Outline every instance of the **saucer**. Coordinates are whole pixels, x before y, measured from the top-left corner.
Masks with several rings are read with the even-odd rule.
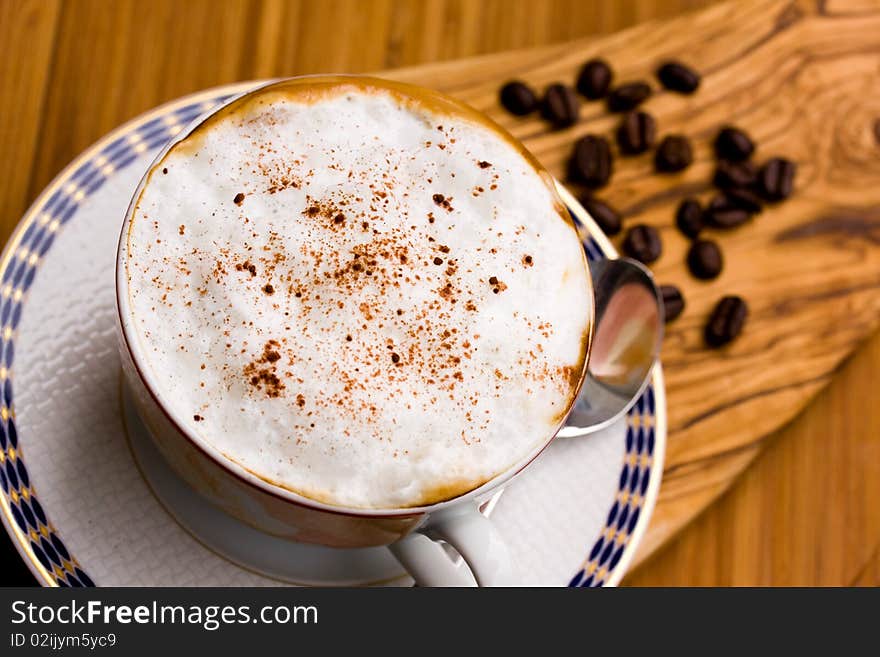
[[[45,190],[26,213],[3,252],[0,273],[0,518],[25,562],[45,586],[197,586],[309,584],[327,585],[412,584],[410,579],[385,548],[342,550],[293,543],[257,532],[211,507],[174,475],[155,450],[125,398],[117,352],[114,283],[115,250],[122,218],[133,191],[159,149],[189,122],[231,96],[256,86],[252,81],[213,89],[168,103],[120,127],[78,157]],[[622,578],[648,523],[658,493],[666,441],[666,410],[662,371],[658,364],[651,384],[627,416],[603,431],[582,439],[557,439],[528,469],[485,507],[520,566],[524,585],[567,586],[616,585]],[[614,257],[612,244],[566,190],[558,189],[578,224],[588,258]]]

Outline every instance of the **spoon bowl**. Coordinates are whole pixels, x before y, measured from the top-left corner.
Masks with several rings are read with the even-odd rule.
[[[628,258],[594,260],[589,263],[594,285],[596,304],[595,328],[587,374],[583,386],[563,428],[557,435],[561,437],[574,437],[590,434],[611,424],[630,409],[646,388],[659,355],[663,336],[663,304],[661,295],[650,271],[643,264]]]

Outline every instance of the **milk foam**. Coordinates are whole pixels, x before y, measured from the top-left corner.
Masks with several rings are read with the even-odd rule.
[[[155,168],[136,205],[128,237],[129,296],[134,330],[166,403],[188,428],[234,461],[268,481],[325,503],[362,508],[391,508],[428,504],[466,492],[508,469],[544,443],[561,421],[579,379],[590,322],[591,294],[582,247],[549,186],[513,142],[467,113],[400,94],[400,90],[349,79],[316,93],[297,85],[271,88],[239,102],[174,147]]]

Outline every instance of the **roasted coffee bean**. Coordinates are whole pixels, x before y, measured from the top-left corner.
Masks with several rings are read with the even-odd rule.
[[[628,155],[633,155],[643,153],[652,147],[655,139],[656,131],[656,123],[652,116],[644,112],[633,112],[626,115],[622,120],[617,130],[617,140],[621,152]]]
[[[662,250],[662,245],[659,233],[655,228],[647,225],[637,225],[629,230],[623,243],[623,249],[626,254],[635,259],[645,264],[649,264],[657,260],[661,254]]]
[[[712,199],[704,215],[705,223],[713,227],[723,229],[731,229],[747,222],[752,218],[752,213],[740,207],[735,206],[728,197],[720,195]]]
[[[732,162],[724,160],[718,162],[713,179],[714,185],[721,189],[734,187],[741,188],[751,187],[756,183],[758,176],[757,170],[753,164],[747,161],[741,162]]]
[[[682,170],[689,166],[693,160],[693,155],[690,143],[686,137],[679,135],[670,135],[663,138],[658,147],[655,154],[655,167],[658,172],[677,172]]]
[[[634,82],[619,86],[612,90],[607,101],[608,109],[612,112],[627,112],[634,109],[650,97],[652,92],[650,86],[644,82]]]
[[[593,197],[586,196],[579,199],[581,204],[603,231],[607,235],[612,236],[618,234],[622,227],[622,223],[619,213],[613,208],[606,203]]]
[[[572,180],[584,183],[589,187],[596,188],[603,186],[607,183],[612,173],[613,161],[609,143],[604,137],[596,135],[586,135],[575,143],[573,154],[569,164],[569,176]]]
[[[730,229],[735,228],[747,222],[752,218],[752,214],[747,211],[740,208],[731,208],[727,209],[716,209],[707,211],[706,216],[706,223],[713,227],[720,229]]]
[[[707,344],[712,347],[719,347],[730,342],[740,334],[744,326],[748,313],[747,303],[740,296],[725,296],[718,302],[710,316],[705,329],[705,339]]]
[[[701,82],[701,77],[697,72],[681,63],[673,61],[665,64],[660,67],[657,72],[657,76],[662,85],[670,90],[688,94],[695,92]]]
[[[694,242],[688,252],[687,257],[687,263],[692,274],[699,279],[707,280],[716,278],[721,272],[723,268],[723,257],[720,249],[714,241],[701,239]]]
[[[704,227],[703,210],[699,202],[695,199],[691,198],[687,198],[681,202],[676,213],[676,224],[680,231],[686,236],[692,239],[696,238]]]
[[[579,92],[588,99],[595,100],[605,97],[607,95],[613,76],[610,66],[603,59],[592,59],[585,63],[579,74],[576,85]]]
[[[757,194],[747,188],[735,188],[726,189],[724,194],[730,206],[743,209],[753,214],[758,213],[762,211],[762,205],[761,200]]]
[[[718,158],[734,162],[738,162],[746,160],[751,156],[754,150],[754,144],[748,135],[743,131],[734,127],[728,126],[721,129],[716,138],[714,144],[715,151]]]
[[[548,86],[542,101],[542,115],[557,128],[564,128],[572,125],[578,120],[580,103],[575,92],[569,87],[559,83]]]
[[[761,194],[766,200],[777,201],[788,198],[793,190],[793,184],[796,171],[796,164],[784,158],[772,158],[764,164],[759,173],[758,187]]]
[[[510,81],[501,88],[499,96],[501,104],[511,113],[515,115],[522,116],[526,115],[534,111],[538,108],[538,99],[532,88],[520,81]]]
[[[724,209],[730,209],[734,207],[724,193],[720,193],[713,196],[710,200],[707,206],[708,211]]]
[[[762,211],[762,200],[750,189],[733,187],[726,189],[722,192],[713,196],[709,203],[708,208],[709,212],[738,209],[744,210],[750,214],[754,214]]]
[[[684,298],[679,288],[673,285],[661,285],[660,292],[662,298],[664,311],[664,321],[669,322],[677,318],[683,312],[685,305]]]

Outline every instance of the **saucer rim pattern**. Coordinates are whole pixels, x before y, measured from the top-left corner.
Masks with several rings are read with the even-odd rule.
[[[170,101],[121,125],[75,158],[36,199],[15,228],[0,257],[0,445],[0,519],[25,563],[43,586],[96,586],[83,565],[71,554],[40,503],[26,467],[15,424],[13,388],[14,341],[28,292],[40,263],[50,249],[59,230],[73,218],[82,202],[101,187],[111,176],[137,160],[142,153],[161,146],[206,111],[236,95],[266,82],[250,81],[213,88]],[[618,490],[602,530],[568,585],[586,587],[616,585],[624,575],[646,528],[657,497],[662,471],[666,437],[666,411],[662,367],[656,364],[651,383],[626,417],[626,448],[620,474]],[[587,213],[561,184],[556,187],[578,228],[588,258],[616,257],[616,250]]]

